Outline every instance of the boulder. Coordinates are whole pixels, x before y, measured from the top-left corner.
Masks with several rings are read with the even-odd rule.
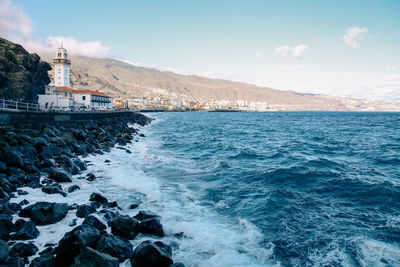
[[[98,193],[95,193],[95,192],[90,195],[90,199],[88,200],[93,201],[94,201],[98,202],[102,204],[104,204],[108,203],[108,202],[107,198],[102,195]]]
[[[151,219],[144,220],[139,223],[139,231],[144,234],[149,234],[161,237],[164,236],[164,232],[163,227],[158,218],[149,218]]]
[[[179,262],[175,263],[174,263],[168,267],[185,267],[185,265],[183,263]]]
[[[118,236],[111,235],[107,234],[108,235],[103,235],[100,239],[97,244],[96,249],[97,250],[101,252],[106,253],[114,257],[118,258],[119,261],[122,262],[131,257],[133,253],[133,247],[131,243],[127,240]]]
[[[87,168],[86,163],[79,159],[75,159],[73,162],[73,164],[74,164],[79,167],[80,170],[83,171],[87,170]]]
[[[0,160],[5,163],[8,167],[12,167],[23,168],[23,162],[21,154],[17,152],[10,150],[9,150],[0,155]]]
[[[152,212],[148,211],[139,211],[139,213],[138,214],[134,216],[134,218],[140,221],[142,221],[152,218],[159,218],[160,216]]]
[[[61,185],[59,184],[54,184],[52,185],[48,185],[44,187],[43,186],[41,190],[45,193],[50,194],[59,194],[63,196],[64,197],[68,196],[67,195],[62,189]]]
[[[80,189],[81,188],[77,185],[73,185],[71,186],[67,189],[68,193],[71,193],[75,191]]]
[[[72,165],[70,169],[71,169],[71,174],[74,175],[78,174],[82,171],[81,170],[77,165],[73,164]]]
[[[55,266],[66,267],[72,264],[77,256],[79,255],[84,248],[89,247],[94,248],[101,236],[101,232],[97,229],[91,226],[87,225],[81,225],[66,233],[59,243],[56,249]]]
[[[13,226],[13,230],[16,232],[20,231],[27,221],[26,221],[22,219],[17,219],[14,224]]]
[[[76,216],[80,218],[85,218],[90,214],[95,212],[97,210],[93,207],[85,204],[78,206],[76,213]]]
[[[149,240],[142,242],[139,246],[135,248],[133,255],[130,260],[132,267],[146,267],[148,266],[167,267],[174,263],[172,259],[171,260],[172,252],[170,247],[159,241],[154,242]]]
[[[38,203],[33,204],[21,210],[19,214],[22,217],[29,217],[37,225],[43,225],[52,224],[57,222],[63,219],[67,215],[68,209],[68,204],[62,203],[36,202]]]
[[[54,267],[54,255],[48,254],[44,254],[32,260],[31,265],[30,263],[29,267]]]
[[[85,219],[82,224],[86,224],[94,227],[99,230],[105,230],[107,227],[98,217],[92,214],[93,215],[88,215]]]
[[[49,178],[54,180],[57,182],[70,182],[72,181],[71,177],[71,173],[67,170],[64,168],[53,168],[49,174]]]
[[[139,222],[135,219],[126,215],[121,215],[116,217],[112,220],[110,224],[112,233],[115,235],[117,235],[129,240],[132,240],[138,234]]]
[[[88,173],[87,176],[86,180],[90,181],[94,181],[96,178],[96,176],[92,173]]]
[[[7,258],[9,254],[10,250],[8,245],[5,241],[1,240],[0,241],[0,263],[4,261],[3,260]]]
[[[76,257],[74,263],[70,266],[73,267],[79,267],[83,266],[88,267],[118,267],[119,265],[118,259],[106,254],[87,247],[82,250],[80,254]]]
[[[139,207],[139,204],[130,204],[129,209],[135,209]]]
[[[0,239],[6,241],[8,241],[10,236],[10,231],[3,222],[0,221]]]
[[[0,173],[6,173],[7,169],[7,167],[5,163],[0,161]]]
[[[16,240],[25,240],[34,239],[38,237],[39,236],[39,232],[35,225],[35,223],[31,221],[26,221],[18,232],[11,236],[11,239]]]
[[[38,250],[38,248],[32,243],[26,243],[20,242],[18,243],[17,243],[11,248],[10,253],[11,256],[25,257],[29,257],[30,256],[35,255]]]

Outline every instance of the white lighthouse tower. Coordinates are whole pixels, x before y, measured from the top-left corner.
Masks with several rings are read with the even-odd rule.
[[[61,42],[61,47],[57,49],[57,52],[55,57],[53,60],[54,65],[55,77],[54,81],[56,87],[70,87],[70,68],[71,62],[68,58],[67,51],[64,47],[63,49],[63,45]]]

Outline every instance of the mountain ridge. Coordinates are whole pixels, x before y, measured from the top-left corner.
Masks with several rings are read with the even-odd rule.
[[[147,67],[133,65],[119,60],[107,58],[96,58],[77,56],[71,56],[71,83],[74,88],[96,90],[110,95],[116,98],[128,99],[146,96],[160,96],[175,99],[181,99],[193,101],[233,101],[266,102],[270,108],[282,110],[337,110],[341,111],[350,110],[398,110],[398,105],[365,102],[365,100],[344,98],[317,94],[308,94],[262,87],[242,82],[208,78],[197,75],[190,75],[178,74],[171,71],[165,71]],[[41,57],[46,61],[51,63],[53,55],[46,54]],[[52,70],[48,73],[52,79]]]

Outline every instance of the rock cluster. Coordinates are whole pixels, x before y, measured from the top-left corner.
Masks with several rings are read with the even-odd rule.
[[[131,118],[123,118],[110,120],[77,122],[65,124],[38,126],[34,129],[0,128],[0,266],[119,266],[119,263],[129,260],[132,266],[169,266],[173,264],[171,247],[159,241],[145,241],[134,249],[130,241],[138,235],[151,235],[153,239],[165,235],[159,216],[151,212],[141,211],[134,217],[120,214],[120,209],[115,201],[110,201],[100,193],[93,192],[88,199],[87,204],[70,206],[65,203],[40,202],[30,203],[26,200],[16,204],[11,201],[16,195],[24,195],[28,193],[18,188],[22,186],[30,187],[48,194],[59,194],[65,197],[79,189],[79,186],[71,184],[73,176],[87,169],[86,163],[80,159],[91,153],[102,154],[117,146],[123,146],[130,142],[138,140],[138,130],[127,124],[134,123],[144,126],[151,120],[140,114],[133,114]],[[70,211],[78,218],[83,218],[82,224],[77,226],[77,218],[69,225],[76,225],[56,244],[49,244],[40,252],[33,241],[41,234],[36,226],[51,225],[63,220]],[[96,179],[95,175],[89,173],[85,178],[89,184]]]

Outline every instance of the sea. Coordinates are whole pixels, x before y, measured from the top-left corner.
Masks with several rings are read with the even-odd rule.
[[[124,213],[134,215],[140,210],[148,210],[159,214],[166,234],[161,240],[172,247],[174,261],[190,266],[400,266],[400,113],[344,112],[173,112],[167,113],[147,113],[154,121],[140,130],[146,136],[128,145],[131,154],[121,149],[113,149],[110,153],[87,157],[89,168],[98,178],[91,183],[74,177],[74,182],[81,186],[81,190],[71,193],[67,199],[57,195],[46,195],[35,190],[25,197],[32,201],[44,198],[48,201],[86,203],[91,192],[98,191],[111,200],[116,200]],[[50,240],[57,242],[64,234],[74,214],[69,214],[66,220],[58,223],[58,227],[50,226],[38,227],[41,232],[38,241],[42,246]],[[136,244],[153,237],[141,236],[132,242]],[[130,211],[129,206],[135,202],[140,207]],[[130,266],[128,261],[120,266]]]

